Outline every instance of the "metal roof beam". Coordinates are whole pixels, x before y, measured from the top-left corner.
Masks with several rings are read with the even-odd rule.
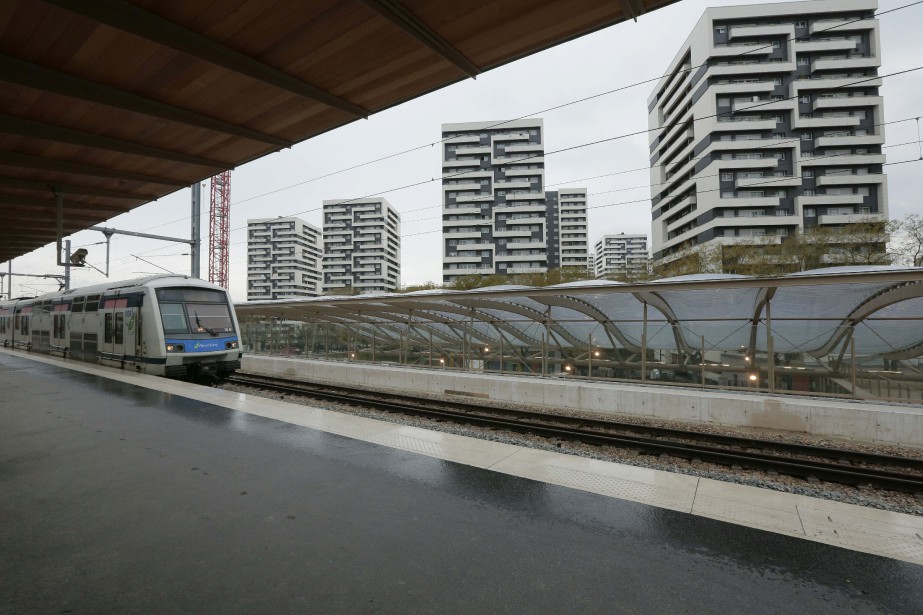
[[[148,98],[47,68],[6,55],[0,54],[0,80],[26,87],[162,119],[220,133],[239,137],[280,147],[290,147],[293,143],[287,140]]]
[[[25,137],[43,139],[54,142],[101,149],[116,152],[207,167],[213,169],[233,168],[232,166],[222,162],[180,153],[80,131],[68,128],[34,121],[0,113],[0,132]]]
[[[480,68],[449,43],[427,24],[395,0],[361,0],[364,4],[449,62],[461,71],[473,78],[482,72]]]
[[[289,74],[265,64],[251,57],[233,50],[215,41],[129,3],[118,0],[44,0],[45,2],[122,31],[262,82],[337,109],[357,117],[368,118],[369,111],[329,92],[300,80]]]
[[[46,201],[39,199],[13,198],[0,196],[0,213],[16,216],[16,212],[30,216],[34,218],[36,214],[46,214],[50,216],[57,216],[57,207],[53,201]],[[64,205],[64,216],[70,216],[71,214],[93,216],[94,224],[99,221],[100,216],[108,214],[114,216],[125,213],[126,209],[111,207],[102,208],[84,203],[69,203]]]
[[[624,12],[636,22],[639,15],[646,13],[646,8],[643,0],[621,0]]]
[[[184,188],[189,186],[190,182],[124,171],[113,170],[107,168],[18,153],[8,152],[0,152],[0,163],[23,168],[80,175],[87,175],[104,178],[170,186]]]
[[[0,189],[5,188],[21,190],[35,190],[53,195],[56,189],[67,195],[95,196],[116,199],[147,202],[156,199],[156,195],[146,194],[135,194],[61,183],[56,182],[53,184],[46,182],[13,178],[0,176]],[[125,210],[125,208],[112,206],[113,209]],[[106,209],[107,205],[100,205],[99,209]],[[5,197],[0,196],[0,202],[6,201]]]

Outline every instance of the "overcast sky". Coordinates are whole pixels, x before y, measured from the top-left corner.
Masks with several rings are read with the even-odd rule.
[[[549,152],[647,129],[646,98],[707,6],[757,3],[684,0],[630,22],[623,23],[523,59],[336,130],[232,171],[230,287],[234,301],[246,300],[246,219],[296,215],[320,228],[322,200],[383,195],[402,215],[402,283],[441,282],[440,160],[440,124],[539,117],[545,121],[546,189],[564,186],[587,187],[589,194],[589,239],[592,245],[600,235],[621,232],[650,234],[647,135],[628,137],[557,154]],[[186,275],[191,271],[187,245],[116,236],[112,237],[110,279],[117,280],[165,270]],[[882,75],[923,65],[921,34],[923,3],[880,16],[882,36]],[[189,238],[189,188],[106,222],[112,228]],[[923,74],[922,70],[883,80],[885,120],[889,122],[923,115]],[[920,199],[923,161],[887,166],[890,217],[923,212]],[[916,121],[887,125],[885,153],[889,162],[919,159],[918,143],[918,130]],[[13,273],[64,273],[54,265],[54,244],[13,260]],[[74,248],[87,247],[89,263],[106,268],[102,233],[85,231],[71,236]],[[56,283],[35,278],[13,278],[13,296],[32,295],[57,289]],[[104,277],[88,268],[72,270],[72,287],[104,282]],[[207,186],[203,188],[202,277],[207,277]],[[356,165],[414,148],[418,149],[385,161],[317,179]],[[880,0],[879,13],[909,4],[915,0]],[[596,95],[600,96],[550,111],[546,109]],[[640,85],[603,94],[635,83]]]

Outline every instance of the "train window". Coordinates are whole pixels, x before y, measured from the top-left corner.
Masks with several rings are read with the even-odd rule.
[[[89,312],[93,312],[97,311],[100,297],[99,295],[92,295],[87,297],[86,298],[86,303],[84,311]]]
[[[28,316],[23,316],[21,319],[21,329],[20,331],[21,335],[25,336],[29,334],[29,320],[30,320]]]
[[[59,334],[59,319],[58,315],[53,315],[53,337],[56,338],[60,337]]]
[[[228,308],[225,304],[209,304],[191,303],[186,305],[186,310],[189,318],[190,326],[193,332],[200,333],[206,332],[215,335],[218,333],[233,332],[233,327]]]
[[[162,320],[165,334],[187,333],[189,332],[182,304],[168,303],[160,305]]]
[[[72,310],[70,310],[74,313],[80,313],[84,311],[85,297],[78,297],[80,298],[75,298],[72,306]]]
[[[226,296],[224,292],[205,289],[157,289],[157,297],[159,301],[182,302],[196,301],[197,302],[205,302],[226,303]]]
[[[104,343],[112,343],[112,313],[106,313],[104,316]]]
[[[116,312],[114,315],[113,331],[114,335],[114,342],[117,344],[122,344],[124,340],[123,338],[124,320],[124,312]]]

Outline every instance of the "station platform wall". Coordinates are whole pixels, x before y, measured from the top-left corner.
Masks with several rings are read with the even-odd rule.
[[[590,381],[553,377],[503,375],[338,361],[324,361],[256,355],[243,355],[243,370],[281,377],[373,389],[455,396],[482,396],[491,400],[595,412],[606,414],[800,433],[872,443],[886,443],[923,448],[923,405],[882,404],[860,401],[684,388],[679,387]]]

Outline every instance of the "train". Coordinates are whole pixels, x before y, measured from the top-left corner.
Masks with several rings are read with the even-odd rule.
[[[0,346],[60,357],[66,359],[119,367],[147,374],[185,380],[215,380],[228,377],[240,368],[242,355],[237,317],[226,289],[198,279],[175,275],[156,275],[141,278],[49,293],[38,297],[0,301]]]

